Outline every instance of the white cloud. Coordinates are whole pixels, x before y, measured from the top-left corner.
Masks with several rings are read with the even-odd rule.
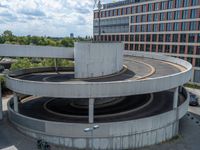
[[[74,33],[77,37],[78,35],[83,36],[88,35],[92,35],[92,20],[93,16],[92,12],[93,8],[93,0],[0,0],[0,34],[5,30],[12,30],[14,34],[19,35],[38,35],[45,36],[43,35],[50,36],[67,36],[71,33]],[[112,0],[105,0],[102,2],[109,2]]]

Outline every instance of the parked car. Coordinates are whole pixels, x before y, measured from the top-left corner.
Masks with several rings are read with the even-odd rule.
[[[198,106],[199,105],[198,101],[198,97],[194,94],[190,92],[189,95],[190,93],[190,98],[189,105],[192,106]]]

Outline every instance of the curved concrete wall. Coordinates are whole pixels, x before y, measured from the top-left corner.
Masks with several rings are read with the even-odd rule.
[[[78,78],[86,78],[103,76],[119,72],[123,67],[123,44],[121,43],[86,43],[83,42],[79,43],[75,43],[75,70],[75,77]]]
[[[145,146],[159,143],[168,140],[174,136],[178,134],[178,127],[179,119],[183,117],[187,111],[189,98],[187,96],[187,100],[176,109],[170,111],[165,113],[145,118],[140,119],[121,122],[105,123],[97,123],[101,127],[94,131],[94,138],[93,142],[95,149],[110,150],[118,150],[141,147]],[[63,145],[69,148],[73,148],[86,149],[91,148],[91,144],[92,142],[90,134],[83,131],[86,128],[90,126],[89,124],[69,123],[53,122],[35,119],[28,117],[24,116],[13,111],[8,104],[9,112],[9,117],[10,121],[14,123],[21,131],[35,138],[41,138],[51,143]]]
[[[54,83],[50,82],[39,82],[23,80],[14,78],[7,76],[6,80],[6,84],[8,88],[14,91],[19,93],[38,96],[51,97],[57,97],[80,98],[93,98],[114,97],[118,97],[132,95],[151,93],[162,91],[174,88],[184,84],[190,80],[192,75],[192,65],[189,63],[183,60],[163,55],[133,52],[130,52],[125,55],[131,55],[141,57],[153,58],[155,59],[168,61],[185,67],[186,70],[178,73],[160,77],[143,79],[144,80],[127,80],[112,82],[93,82],[75,81]]]
[[[47,46],[40,46],[22,45],[18,45],[4,44],[0,44],[0,56],[18,57],[27,57],[52,58],[66,58],[73,59],[74,57],[74,48],[57,47]]]

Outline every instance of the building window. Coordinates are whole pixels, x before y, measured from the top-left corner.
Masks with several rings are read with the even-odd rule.
[[[190,23],[190,30],[196,30],[197,28],[197,22],[193,21],[191,22]]]
[[[164,31],[165,29],[165,25],[166,24],[162,23],[160,25],[160,31]]]
[[[147,31],[150,32],[152,31],[152,24],[147,24]]]
[[[178,34],[173,34],[173,41],[171,42],[178,42]]]
[[[187,19],[188,17],[188,10],[183,10],[182,20],[183,19]]]
[[[188,23],[186,22],[182,22],[182,31],[186,31],[187,29]]]
[[[189,58],[188,56],[187,61],[192,64],[193,59],[190,57]]]
[[[158,45],[158,52],[163,52],[163,45]]]
[[[191,13],[190,18],[197,18],[197,9],[191,9]]]
[[[152,52],[156,52],[156,45],[153,44],[152,47]]]
[[[173,7],[173,0],[169,0],[168,3],[168,9],[172,9]]]
[[[140,32],[141,25],[140,27],[140,25],[136,25],[136,32]]]
[[[141,6],[137,6],[136,9],[137,7],[137,13],[140,13],[141,11]]]
[[[146,46],[146,51],[149,52],[150,50],[150,45],[148,43]]]
[[[129,41],[129,35],[125,35],[125,41]]]
[[[140,46],[140,51],[144,51],[144,45],[142,43]]]
[[[159,40],[158,38],[159,42],[163,42],[163,34],[159,34]]]
[[[135,44],[135,50],[138,51],[140,49],[138,47],[140,46],[137,44]]]
[[[180,42],[186,42],[186,34],[181,34],[180,37]]]
[[[153,4],[151,3],[152,4],[148,4],[148,11],[152,11],[153,9]]]
[[[199,0],[192,0],[192,6],[194,6],[198,5]]]
[[[146,42],[150,42],[150,35],[148,33],[146,36]]]
[[[142,32],[146,32],[146,25],[142,25],[141,28],[141,30]]]
[[[137,41],[138,43],[139,39],[139,35],[135,35],[135,41]]]
[[[189,37],[188,42],[190,43],[194,43],[195,41],[195,34],[188,34]]]
[[[164,10],[165,8],[165,6],[166,2],[161,2],[161,9]]]
[[[152,37],[152,41],[155,42],[157,41],[157,34],[153,34]]]
[[[159,10],[159,3],[155,3],[155,11]]]
[[[172,20],[172,12],[168,12],[167,14],[167,18],[168,20]]]
[[[167,23],[167,31],[172,31],[172,23]]]
[[[170,45],[165,45],[165,53],[169,53],[170,51]]]
[[[183,0],[176,0],[176,8],[177,8],[181,7],[182,1]]]
[[[196,58],[195,65],[196,67],[200,67],[200,58]]]
[[[171,42],[170,35],[171,34],[166,34],[165,37],[165,42]]]
[[[118,9],[118,16],[121,15],[121,9]]]
[[[153,16],[152,14],[148,14],[148,22],[151,22],[153,19],[152,20]]]
[[[160,21],[163,21],[165,18],[165,13],[160,13]]]
[[[140,35],[140,41],[144,41],[144,35],[142,35],[144,34]]]
[[[180,48],[179,53],[181,54],[185,54],[185,46],[181,45]]]
[[[132,8],[131,11],[132,9],[132,14],[136,13],[135,12],[135,10],[134,6],[130,7]]]
[[[117,9],[115,9],[114,12],[114,16],[117,16]]]
[[[174,25],[174,31],[178,31],[179,29],[179,25],[180,23],[175,22]]]
[[[158,24],[154,24],[153,26],[153,30],[154,32],[158,32],[160,30],[158,29],[159,25]]]
[[[133,50],[133,44],[130,44],[130,50]]]
[[[200,33],[198,34],[197,35],[197,41],[199,44],[200,40]]]
[[[134,23],[134,18],[135,20],[134,16],[131,16],[131,23]]]
[[[126,14],[131,14],[131,8],[129,7],[127,7],[126,12]]]
[[[155,14],[154,15],[154,21],[158,21],[158,15],[160,14],[157,13]]]
[[[130,35],[130,41],[134,41],[134,35]]]
[[[121,41],[124,41],[124,35],[121,35]]]
[[[173,45],[172,48],[172,53],[177,53],[177,45]]]
[[[125,50],[128,50],[128,44],[125,44]]]
[[[146,12],[147,8],[146,9],[146,4],[145,4],[142,6],[143,12]]]
[[[194,46],[188,46],[188,50],[187,54],[193,54],[194,52]]]
[[[200,46],[197,46],[196,53],[198,55],[200,55]]]
[[[146,15],[142,15],[142,22],[146,22]]]
[[[140,20],[140,16],[136,16],[136,21],[137,23],[140,22],[141,18]]]
[[[176,20],[178,20],[180,17],[180,11],[175,11],[174,18]]]
[[[189,0],[184,0],[183,6],[186,7],[190,6],[189,5]]]

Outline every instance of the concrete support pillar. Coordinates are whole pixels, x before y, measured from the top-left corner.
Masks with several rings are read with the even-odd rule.
[[[89,123],[92,123],[90,124],[94,123],[94,103],[95,99],[91,98],[89,100]]]
[[[2,99],[2,95],[1,82],[0,84],[0,120],[4,119],[3,118],[3,108]]]
[[[14,111],[17,112],[19,111],[18,106],[18,97],[16,93],[14,93]]]
[[[173,103],[173,107],[174,109],[178,107],[178,97],[179,91],[179,87],[176,87],[174,90]]]

